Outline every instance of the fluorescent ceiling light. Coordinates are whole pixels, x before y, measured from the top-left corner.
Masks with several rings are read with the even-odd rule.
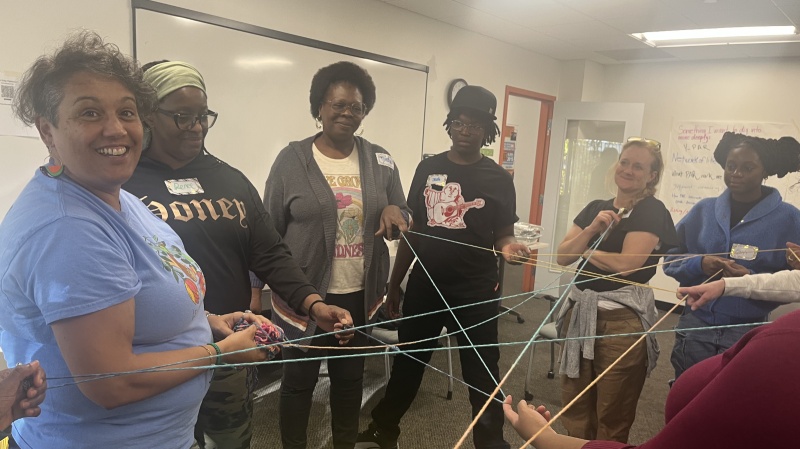
[[[761,27],[745,27],[687,30],[652,32],[634,33],[629,35],[653,47],[669,47],[755,43],[762,43],[795,41],[797,37],[795,26],[763,26]]]

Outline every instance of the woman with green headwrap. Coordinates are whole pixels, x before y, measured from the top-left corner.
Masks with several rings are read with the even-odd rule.
[[[182,239],[187,250],[202,268],[208,285],[204,304],[216,339],[232,333],[233,323],[220,319],[215,320],[213,315],[245,311],[245,317],[250,317],[251,282],[249,272],[253,273],[283,297],[287,298],[298,313],[308,314],[310,306],[321,298],[291,256],[264,209],[257,191],[241,172],[208,153],[204,145],[204,137],[217,120],[217,113],[209,110],[204,79],[196,68],[184,62],[162,61],[143,65],[144,79],[155,88],[159,102],[157,110],[146,122],[150,139],[145,138],[145,149],[133,177],[123,187],[138,196],[153,213],[171,226]],[[247,370],[217,369],[201,409],[195,433],[200,445],[204,446],[204,434],[221,449],[249,447],[251,435],[252,394],[256,379]],[[331,331],[353,324],[349,313],[338,307],[317,303],[311,317],[324,329]],[[336,334],[345,342],[352,335]]]

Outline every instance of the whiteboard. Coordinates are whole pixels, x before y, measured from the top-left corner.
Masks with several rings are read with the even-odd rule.
[[[713,154],[724,133],[728,131],[735,132],[751,136],[777,139],[784,136],[798,137],[797,125],[790,123],[742,122],[724,121],[675,121],[670,134],[669,147],[665,155],[665,172],[659,193],[659,197],[669,209],[676,224],[684,217],[695,204],[704,198],[719,196],[726,188],[723,178],[724,170],[714,158]],[[783,200],[800,208],[800,173],[790,173],[783,178],[772,176],[767,179],[766,184],[779,190]]]
[[[309,93],[312,78],[318,69],[338,61],[351,61],[365,68],[373,78],[378,91],[375,106],[363,120],[364,138],[387,149],[396,162],[404,189],[407,194],[416,167],[422,157],[423,133],[428,70],[427,66],[351,49],[150,1],[133,0],[134,54],[142,64],[158,60],[185,61],[197,67],[206,80],[209,108],[219,114],[219,118],[206,137],[205,145],[209,152],[243,172],[261,193],[269,171],[278,153],[291,141],[301,140],[318,132],[310,112]]]

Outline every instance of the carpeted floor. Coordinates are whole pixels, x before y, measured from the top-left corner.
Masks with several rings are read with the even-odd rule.
[[[466,386],[456,381],[452,400],[447,400],[447,376],[429,369],[417,398],[400,425],[403,431],[399,441],[401,449],[448,449],[453,447],[467,427],[471,419]],[[673,374],[669,361],[673,340],[672,334],[666,333],[658,336],[661,347],[661,356],[657,367],[646,383],[639,402],[636,421],[631,432],[630,443],[637,444],[643,442],[660,430],[663,425],[663,408],[668,389],[667,382]],[[263,369],[254,418],[255,433],[252,448],[257,449],[280,448],[277,412],[280,369]],[[546,378],[550,360],[549,343],[539,343],[535,355],[531,389],[535,403],[542,403],[556,412],[561,407],[559,380]],[[549,302],[533,299],[518,307],[526,322],[520,325],[515,318],[508,316],[500,317],[500,342],[522,341],[527,340],[547,313]],[[328,407],[328,382],[323,373],[316,389],[309,427],[309,449],[330,448],[330,419]],[[369,412],[381,397],[385,380],[384,356],[380,354],[367,358],[365,370],[365,388],[361,419],[362,429],[369,423]],[[522,399],[528,359],[526,355],[512,373],[503,390],[517,399]],[[505,374],[519,354],[521,346],[501,347],[501,374]],[[506,296],[519,291],[521,269],[514,267],[506,272]],[[432,364],[443,371],[447,369],[446,352],[440,351],[434,354]],[[523,442],[507,424],[504,431],[512,447],[519,447]],[[458,356],[453,352],[454,376],[461,378]],[[671,315],[663,325],[664,329],[672,329],[678,318]],[[504,303],[509,307],[519,303],[526,297],[520,297]],[[554,426],[558,431],[564,431],[557,422]],[[471,439],[465,447],[472,447]]]

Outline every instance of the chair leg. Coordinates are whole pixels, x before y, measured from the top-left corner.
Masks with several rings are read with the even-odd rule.
[[[386,384],[388,385],[391,370],[390,367],[390,356],[389,354],[391,350],[387,347],[386,351],[385,352],[385,374]]]
[[[500,311],[503,312],[507,312],[509,316],[510,315],[516,317],[516,319],[519,324],[524,324],[525,320],[521,315],[520,313],[515,310],[511,310],[510,308],[501,305],[500,307]]]
[[[447,350],[448,364],[448,371],[449,375],[448,380],[448,385],[447,400],[451,400],[453,396],[453,370],[452,353],[450,336],[447,336],[446,339]]]
[[[550,346],[550,368],[547,374],[548,379],[554,379],[554,372],[555,350],[555,343],[551,341]]]
[[[531,375],[533,367],[533,363],[536,346],[536,341],[534,341],[530,348],[530,353],[524,388],[524,397],[526,401],[530,401],[533,399],[533,395],[530,392],[530,383]]]

